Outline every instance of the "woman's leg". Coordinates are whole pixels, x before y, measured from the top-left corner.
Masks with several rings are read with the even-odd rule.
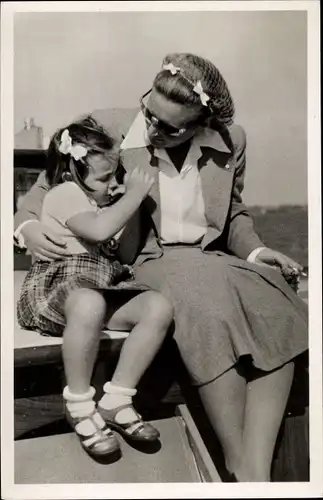
[[[205,409],[212,425],[222,446],[225,458],[226,466],[229,472],[234,472],[239,467],[242,454],[242,440],[246,398],[246,379],[240,375],[234,366],[212,382],[210,382],[198,388],[199,393]]]
[[[113,315],[110,319],[108,325],[109,329],[123,330],[121,329],[131,330],[130,334],[125,341],[122,348],[117,366],[112,379],[113,384],[132,388],[136,387],[140,379],[152,361],[159,349],[167,333],[169,327],[173,318],[173,308],[165,298],[159,293],[152,291],[148,291],[140,294],[131,299],[117,311]]]
[[[63,336],[63,357],[65,373],[68,387],[75,394],[84,394],[89,390],[92,373],[97,354],[101,331],[106,312],[106,305],[104,297],[97,291],[90,289],[80,289],[72,292],[67,299],[65,305],[66,326]]]
[[[264,373],[248,383],[244,427],[242,445],[242,459],[239,467],[234,470],[239,481],[270,481],[270,472],[273,454],[279,429],[282,421],[290,391],[294,372],[294,363],[291,362],[274,371],[269,373]]]

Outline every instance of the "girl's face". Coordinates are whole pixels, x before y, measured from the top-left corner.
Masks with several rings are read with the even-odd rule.
[[[125,187],[117,182],[116,177],[116,172],[119,162],[119,152],[114,155],[113,156],[109,150],[109,154],[105,155],[100,153],[96,154],[91,154],[87,160],[88,168],[89,169],[88,174],[85,178],[84,181],[87,186],[94,191],[90,194],[100,206],[106,205],[111,203],[113,197],[119,194],[123,194],[125,191]]]
[[[197,130],[201,125],[201,106],[188,106],[171,101],[153,88],[146,102],[142,102],[142,108],[146,120],[147,132],[147,137],[152,146],[159,148],[164,148],[173,147],[183,143],[195,135]]]

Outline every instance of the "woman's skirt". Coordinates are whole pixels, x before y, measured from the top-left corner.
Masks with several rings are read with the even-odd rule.
[[[17,306],[17,315],[20,326],[25,329],[33,329],[42,334],[61,335],[65,325],[64,305],[67,297],[72,291],[82,288],[88,288],[103,291],[109,291],[109,299],[113,300],[113,292],[118,293],[118,303],[120,303],[119,297],[122,292],[141,292],[149,288],[134,281],[134,273],[130,267],[111,260],[99,254],[85,253],[50,262],[36,261],[32,266],[27,275],[22,286],[20,297]]]
[[[146,261],[135,269],[137,282],[147,285],[162,292],[172,303],[175,309],[175,337],[183,359],[194,384],[199,385],[212,381],[237,363],[241,356],[251,356],[254,366],[260,370],[271,371],[286,363],[308,349],[307,326],[307,306],[296,294],[277,270],[271,268],[250,263],[222,252],[202,252],[200,248],[184,247],[165,247],[163,256],[158,259]]]

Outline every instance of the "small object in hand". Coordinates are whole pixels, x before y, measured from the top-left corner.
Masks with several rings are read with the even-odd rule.
[[[296,274],[299,274],[303,276],[303,277],[307,277],[307,273],[306,273],[303,271],[298,271],[297,268],[294,267],[293,270]]]
[[[112,237],[107,242],[107,247],[113,252],[114,252],[118,249],[119,245],[119,243],[116,239]]]
[[[117,250],[118,250],[119,246],[119,241],[112,237],[107,241],[105,243],[99,244],[99,247],[104,254],[108,257],[115,258]]]
[[[284,277],[286,281],[297,294],[298,292],[299,282],[300,280],[299,273],[297,269],[295,268],[293,268],[291,272],[287,275],[284,275]]]

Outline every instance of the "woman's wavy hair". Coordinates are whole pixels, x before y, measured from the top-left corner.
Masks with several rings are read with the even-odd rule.
[[[224,79],[219,71],[212,62],[204,58],[188,53],[174,53],[166,55],[163,61],[163,66],[170,63],[181,69],[174,75],[168,70],[162,69],[155,78],[153,86],[156,90],[169,99],[180,104],[195,105],[201,104],[200,97],[193,90],[193,86],[200,81],[204,91],[210,98],[207,104],[206,114],[209,118],[209,127],[216,129],[220,129],[233,123],[234,111],[234,104],[227,85]]]
[[[87,161],[89,157],[99,154],[104,154],[108,159],[111,154],[111,161],[115,161],[115,157],[116,153],[113,149],[115,141],[109,134],[105,128],[98,124],[90,114],[65,127],[57,130],[51,139],[47,152],[46,173],[47,180],[50,186],[60,184],[66,180],[73,180],[79,184],[84,190],[89,191],[89,189],[84,182],[88,172],[88,165]],[[62,134],[67,129],[73,145],[77,144],[84,146],[87,150],[87,155],[79,160],[75,160],[69,153],[63,155],[59,150]],[[117,172],[120,177],[122,169],[121,162]]]

